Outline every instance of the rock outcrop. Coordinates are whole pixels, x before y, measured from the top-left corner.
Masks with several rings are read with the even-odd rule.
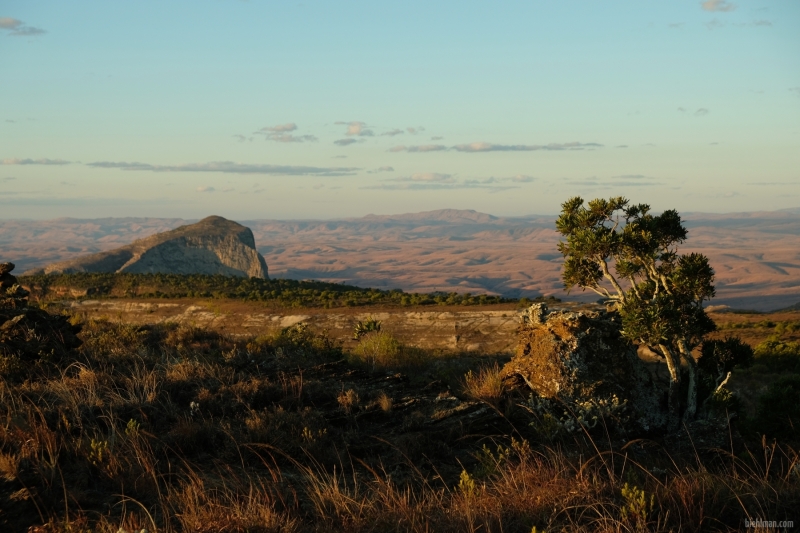
[[[661,390],[653,380],[644,363],[638,356],[636,347],[620,335],[620,319],[616,314],[599,311],[574,312],[562,311],[549,312],[545,304],[534,304],[524,313],[519,330],[519,340],[516,354],[502,370],[504,380],[524,382],[540,398],[557,401],[575,411],[624,412],[624,417],[636,430],[653,431],[664,427],[666,421]]]
[[[81,328],[71,324],[65,315],[52,315],[41,309],[30,305],[27,298],[28,292],[21,287],[11,273],[16,265],[12,263],[0,263],[0,376],[14,378],[31,369],[31,364],[43,358],[50,359],[64,355],[73,348],[80,346],[81,342],[76,335]]]
[[[217,216],[210,216],[194,224],[184,226],[135,241],[129,245],[112,250],[95,254],[30,271],[25,274],[51,274],[80,272],[125,273],[215,274],[245,277],[268,278],[268,270],[264,258],[256,251],[253,233],[249,228]]]

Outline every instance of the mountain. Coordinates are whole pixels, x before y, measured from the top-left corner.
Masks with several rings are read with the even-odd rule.
[[[273,276],[294,279],[313,279],[386,289],[398,288],[408,291],[451,291],[495,294],[513,297],[552,295],[563,298],[589,300],[598,298],[593,292],[576,290],[566,295],[561,277],[563,258],[556,248],[561,236],[555,231],[555,216],[539,215],[504,217],[464,210],[443,210],[418,213],[326,220],[254,220],[240,221],[251,229]],[[715,271],[717,295],[711,304],[766,311],[793,305],[800,300],[800,211],[784,211],[716,214],[706,213],[682,213],[690,238],[679,248],[680,253],[698,252],[707,255]],[[117,248],[136,240],[192,222],[180,219],[118,218],[114,219],[61,219],[45,221],[0,220],[0,261],[13,261],[21,271]]]
[[[218,274],[247,277],[268,278],[266,261],[256,249],[254,236],[249,228],[218,216],[210,216],[194,224],[186,225],[137,240],[128,245],[98,253],[48,265],[43,268],[31,270],[27,274],[43,273],[48,274],[83,272],[157,273],[194,274]]]

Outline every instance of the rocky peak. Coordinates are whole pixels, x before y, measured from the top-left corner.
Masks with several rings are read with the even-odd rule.
[[[173,230],[153,235],[116,249],[87,256],[73,260],[54,264],[30,273],[42,273],[49,274],[79,272],[170,273],[177,274],[219,274],[246,277],[268,278],[268,270],[264,258],[256,251],[254,235],[249,228],[219,216],[210,216],[196,223],[179,227]]]

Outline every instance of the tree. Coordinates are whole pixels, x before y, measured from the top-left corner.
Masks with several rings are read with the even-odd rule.
[[[688,373],[688,389],[683,417],[687,420],[693,419],[697,410],[697,363],[691,353],[716,326],[703,309],[702,303],[714,296],[713,270],[704,254],[679,255],[676,247],[687,239],[687,232],[676,210],[668,210],[659,215],[652,215],[647,204],[630,205],[628,200],[622,197],[592,200],[585,208],[583,198],[575,197],[562,204],[562,213],[556,223],[557,230],[567,238],[557,246],[565,258],[563,278],[567,291],[576,286],[594,291],[605,299],[622,317],[622,335],[635,343],[649,347],[665,359],[670,375],[668,402],[670,424],[673,428],[679,424],[681,411],[681,359],[686,362]]]

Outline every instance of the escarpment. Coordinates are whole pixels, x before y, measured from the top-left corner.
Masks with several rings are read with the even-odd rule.
[[[64,262],[55,263],[25,274],[54,274],[81,272],[114,273],[218,274],[245,277],[268,278],[268,268],[262,255],[256,251],[254,236],[250,229],[237,223],[218,216],[210,216],[194,224],[184,226],[135,241],[126,246]]]

